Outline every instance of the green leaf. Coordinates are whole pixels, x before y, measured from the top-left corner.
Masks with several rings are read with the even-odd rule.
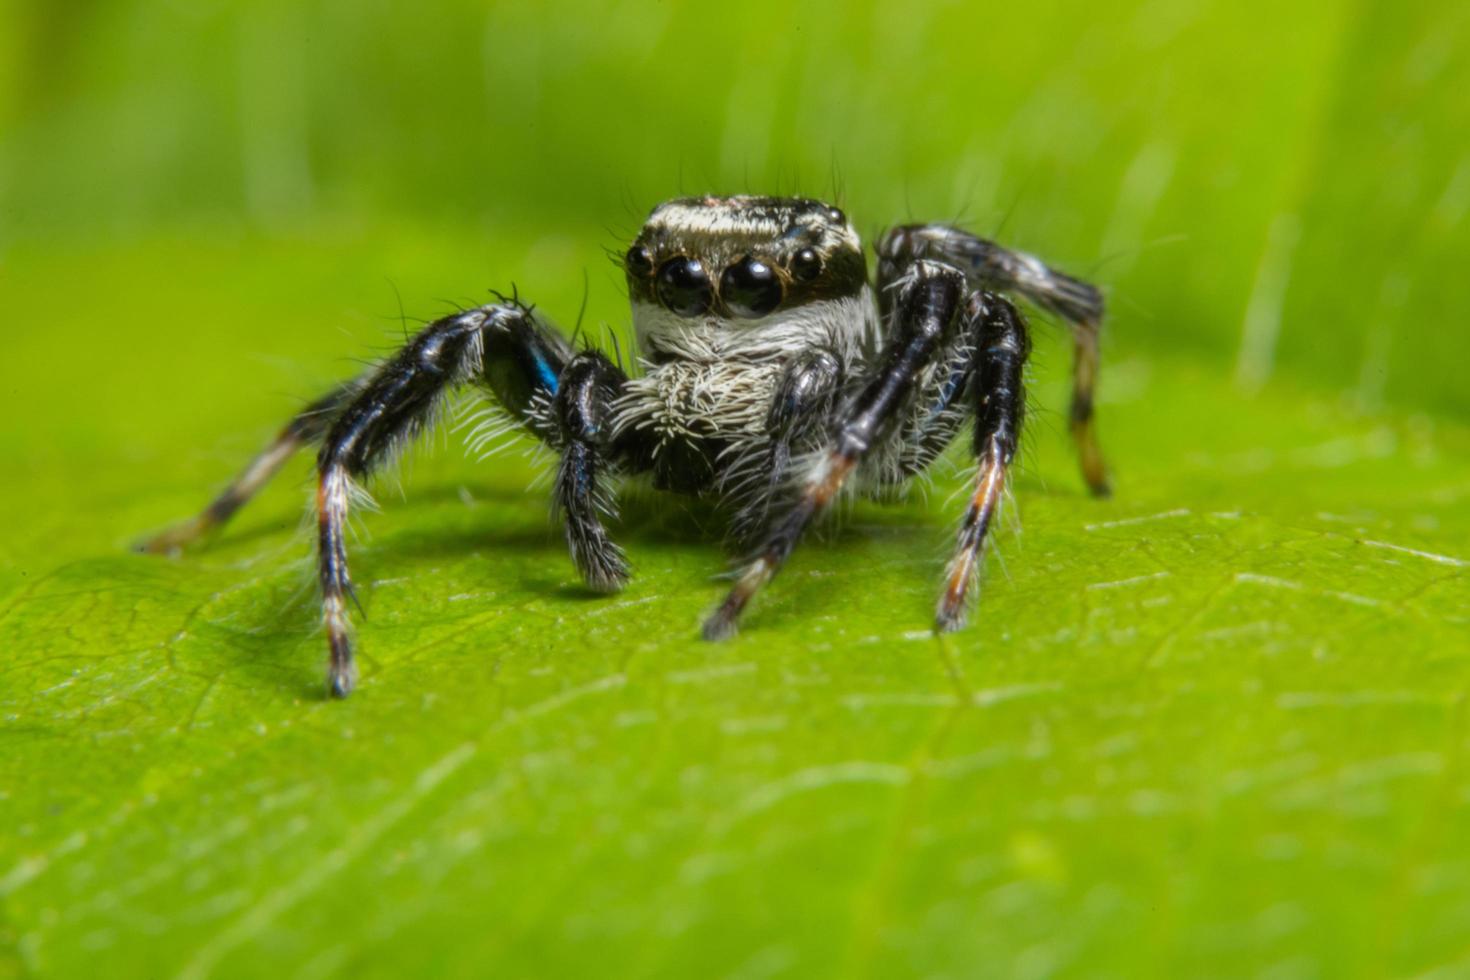
[[[143,976],[1455,976],[1470,970],[1470,791],[1465,762],[1470,661],[1470,405],[1463,396],[1470,227],[1465,4],[1051,2],[1023,5],[677,4],[383,5],[316,3],[0,3],[0,309],[5,312],[0,453],[0,976]],[[615,529],[637,572],[625,594],[592,598],[576,582],[534,460],[512,451],[480,463],[439,435],[374,488],[384,510],[364,516],[350,554],[363,605],[361,690],[345,704],[325,701],[305,515],[311,465],[300,459],[210,544],[171,561],[130,553],[138,536],[194,511],[303,402],[398,342],[414,320],[511,284],[567,326],[584,300],[594,336],[627,328],[620,275],[604,258],[659,198],[714,189],[827,192],[832,168],[864,233],[898,219],[954,216],[1104,282],[1110,301],[1099,423],[1118,491],[1103,503],[1084,494],[1066,436],[1066,338],[1038,316],[1026,445],[970,629],[940,641],[927,630],[969,472],[960,451],[927,490],[889,507],[865,502],[801,548],[728,645],[696,640],[727,566],[714,517],[699,504],[634,493]]]

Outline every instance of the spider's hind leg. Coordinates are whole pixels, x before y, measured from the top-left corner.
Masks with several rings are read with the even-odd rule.
[[[1081,472],[1094,495],[1105,498],[1111,491],[1105,461],[1098,442],[1094,413],[1095,394],[1099,367],[1099,342],[1105,302],[1098,287],[1051,268],[1033,255],[1015,251],[951,226],[935,224],[896,227],[887,232],[878,247],[880,286],[898,275],[916,258],[934,257],[964,270],[972,288],[1017,294],[1034,304],[1063,318],[1071,327],[1074,343],[1073,389],[1069,424],[1078,449]]]
[[[362,381],[354,380],[340,385],[295,415],[266,447],[198,514],[171,526],[139,543],[135,550],[156,554],[174,554],[225,524],[239,509],[249,502],[300,448],[318,443]]]

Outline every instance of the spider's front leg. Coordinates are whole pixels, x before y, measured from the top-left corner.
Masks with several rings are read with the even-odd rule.
[[[343,534],[355,486],[425,426],[450,389],[472,381],[485,384],[500,403],[523,426],[564,453],[557,483],[557,500],[566,522],[568,539],[580,571],[592,587],[605,590],[621,583],[627,572],[620,553],[608,539],[597,516],[597,481],[607,442],[606,407],[624,379],[602,355],[591,352],[575,354],[566,340],[537,322],[529,310],[516,303],[503,303],[448,317],[429,325],[364,382],[326,434],[318,456],[318,575],[329,650],[328,686],[331,694],[343,698],[355,687],[356,675],[346,600],[353,595]]]
[[[345,531],[350,505],[360,482],[424,428],[450,388],[471,380],[482,368],[487,329],[511,330],[511,323],[526,316],[518,306],[477,309],[434,322],[417,334],[393,357],[373,372],[352,401],[342,411],[324,437],[317,459],[318,481],[315,502],[318,532],[317,569],[323,620],[329,646],[328,689],[334,697],[346,697],[356,685],[356,671],[346,601],[354,595],[347,562]],[[548,360],[562,352],[547,351]]]
[[[947,570],[945,587],[936,614],[936,630],[946,633],[963,625],[986,536],[1003,494],[1007,473],[1016,452],[1024,414],[1023,366],[1031,348],[1023,319],[1011,303],[997,294],[981,292],[972,294],[965,319],[975,332],[976,373],[973,385],[975,421],[974,449],[978,466],[975,488],[959,532],[956,552]]]
[[[562,372],[553,405],[560,436],[562,454],[555,485],[555,503],[563,517],[567,541],[572,558],[588,587],[598,592],[609,593],[619,591],[626,583],[630,572],[622,550],[610,539],[599,517],[613,508],[599,480],[614,457],[612,406],[628,378],[600,352],[588,350],[577,355]]]
[[[912,263],[905,278],[898,284],[893,333],[879,358],[876,372],[846,407],[833,432],[829,448],[805,482],[791,510],[777,518],[756,555],[742,573],[724,601],[704,623],[703,634],[707,640],[721,639],[734,634],[739,616],[756,593],[779,571],[809,523],[829,505],[863,457],[889,432],[915,386],[916,380],[956,327],[966,289],[963,275],[951,266],[919,260]]]
[[[885,284],[902,275],[913,261],[927,257],[943,261],[964,270],[972,288],[1013,293],[1061,317],[1071,325],[1074,341],[1073,393],[1070,413],[1071,429],[1078,448],[1080,468],[1093,494],[1102,498],[1110,493],[1107,469],[1096,435],[1094,408],[1099,362],[1099,339],[1105,304],[1099,288],[1050,267],[1034,256],[1007,248],[952,226],[933,224],[890,228],[878,246],[880,298],[886,295]]]
[[[835,352],[825,347],[814,347],[802,352],[793,359],[778,382],[765,423],[769,442],[741,466],[734,468],[728,478],[730,495],[743,501],[732,519],[733,539],[743,545],[757,543],[756,536],[766,528],[772,502],[782,498],[788,489],[793,452],[799,453],[825,434],[820,429],[829,417],[843,379],[842,361]]]

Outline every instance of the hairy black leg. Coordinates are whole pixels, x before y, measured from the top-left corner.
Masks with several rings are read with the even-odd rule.
[[[961,526],[955,554],[947,570],[946,585],[936,613],[936,630],[949,631],[962,627],[987,533],[999,505],[1008,471],[1015,454],[1024,415],[1023,367],[1030,347],[1024,321],[1011,303],[997,294],[981,292],[973,294],[967,307],[966,324],[976,330],[976,366],[974,393],[975,430],[974,449],[978,466],[975,488]]]
[[[793,507],[769,529],[763,545],[739,578],[722,604],[707,618],[702,631],[705,639],[720,639],[734,634],[739,616],[755,594],[778,572],[812,519],[828,506],[863,456],[883,438],[913,390],[918,376],[953,330],[965,288],[964,277],[952,267],[923,261],[914,263],[898,287],[892,333],[878,360],[873,376],[843,410],[826,453],[806,481]]]
[[[868,492],[881,497],[927,470],[952,442],[955,435],[974,418],[968,395],[972,388],[975,371],[974,331],[956,330],[945,342],[917,381],[915,395],[902,415],[892,436],[886,438],[865,463],[860,474]]]
[[[825,348],[818,347],[804,351],[793,359],[778,382],[766,420],[769,443],[746,464],[732,468],[728,481],[727,493],[743,501],[732,521],[733,538],[745,545],[765,527],[773,501],[783,497],[789,477],[793,453],[810,447],[812,440],[823,436],[821,429],[828,419],[843,378],[842,364],[837,354]]]
[[[1105,303],[1097,287],[1051,268],[1034,256],[1009,249],[956,228],[943,225],[912,225],[889,229],[878,246],[880,288],[900,274],[913,259],[930,258],[947,262],[965,271],[973,288],[1013,292],[1068,321],[1074,338],[1073,392],[1069,423],[1078,448],[1081,471],[1093,494],[1106,497],[1110,492],[1106,466],[1097,440],[1094,407],[1099,361],[1099,338]]]
[[[331,695],[344,698],[354,688],[356,678],[346,601],[353,595],[344,541],[345,526],[355,486],[395,451],[423,429],[450,388],[479,379],[489,386],[509,411],[537,433],[549,428],[536,409],[550,404],[571,349],[563,340],[538,326],[527,308],[508,302],[446,317],[426,327],[367,378],[327,432],[318,456],[318,573],[324,622],[330,653],[328,684]]]
[[[175,554],[204,535],[222,526],[263,487],[301,447],[317,443],[360,382],[352,381],[340,385],[295,415],[268,445],[255,456],[233,481],[220,492],[206,508],[193,517],[172,526],[140,543],[136,550],[157,554]]]
[[[1100,358],[1099,345],[1099,322],[1090,321],[1077,324],[1074,330],[1074,388],[1070,414],[1070,427],[1079,452],[1079,462],[1084,477],[1095,497],[1111,496],[1111,485],[1106,464],[1097,438],[1095,418],[1095,391]]]
[[[324,622],[329,646],[328,688],[332,696],[345,697],[355,686],[356,678],[346,601],[353,594],[345,547],[345,528],[355,481],[367,476],[391,451],[419,432],[448,388],[468,380],[479,370],[486,313],[474,311],[434,322],[413,338],[396,356],[380,366],[331,427],[319,452],[316,506],[318,518],[318,573]]]
[[[561,433],[553,409],[561,373],[574,356],[573,348],[564,337],[538,320],[530,309],[512,303],[484,308],[485,328],[481,333],[483,372],[479,382],[490,389],[498,403],[532,434],[549,443],[556,444]]]
[[[835,353],[824,348],[815,348],[803,352],[794,359],[777,385],[766,423],[772,439],[773,460],[781,471],[789,463],[792,446],[820,420],[825,417],[842,379],[841,361]]]
[[[599,480],[605,470],[612,443],[612,404],[627,378],[601,352],[585,351],[577,355],[562,372],[554,403],[562,454],[555,484],[555,499],[564,521],[566,537],[572,558],[587,585],[596,592],[618,592],[626,583],[630,572],[622,550],[609,538],[598,513],[610,509]]]

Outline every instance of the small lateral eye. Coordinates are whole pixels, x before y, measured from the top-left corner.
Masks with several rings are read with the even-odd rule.
[[[628,272],[632,275],[640,278],[648,276],[651,272],[653,267],[653,256],[647,247],[642,245],[631,246],[625,256],[625,265]]]
[[[819,275],[822,269],[822,261],[817,252],[811,248],[803,248],[792,257],[791,270],[795,278],[802,281],[811,281]]]
[[[707,311],[713,299],[713,292],[710,280],[701,262],[695,259],[684,257],[675,257],[666,261],[660,266],[657,277],[657,294],[664,306],[677,315],[687,317],[697,316]]]
[[[846,217],[844,212],[840,208],[832,207],[827,211],[827,216],[830,223],[838,225],[842,225],[846,223]]]
[[[764,316],[779,306],[782,298],[782,286],[774,268],[765,262],[747,255],[743,260],[728,266],[722,274],[720,288],[721,297],[730,311],[741,317],[752,318]]]

